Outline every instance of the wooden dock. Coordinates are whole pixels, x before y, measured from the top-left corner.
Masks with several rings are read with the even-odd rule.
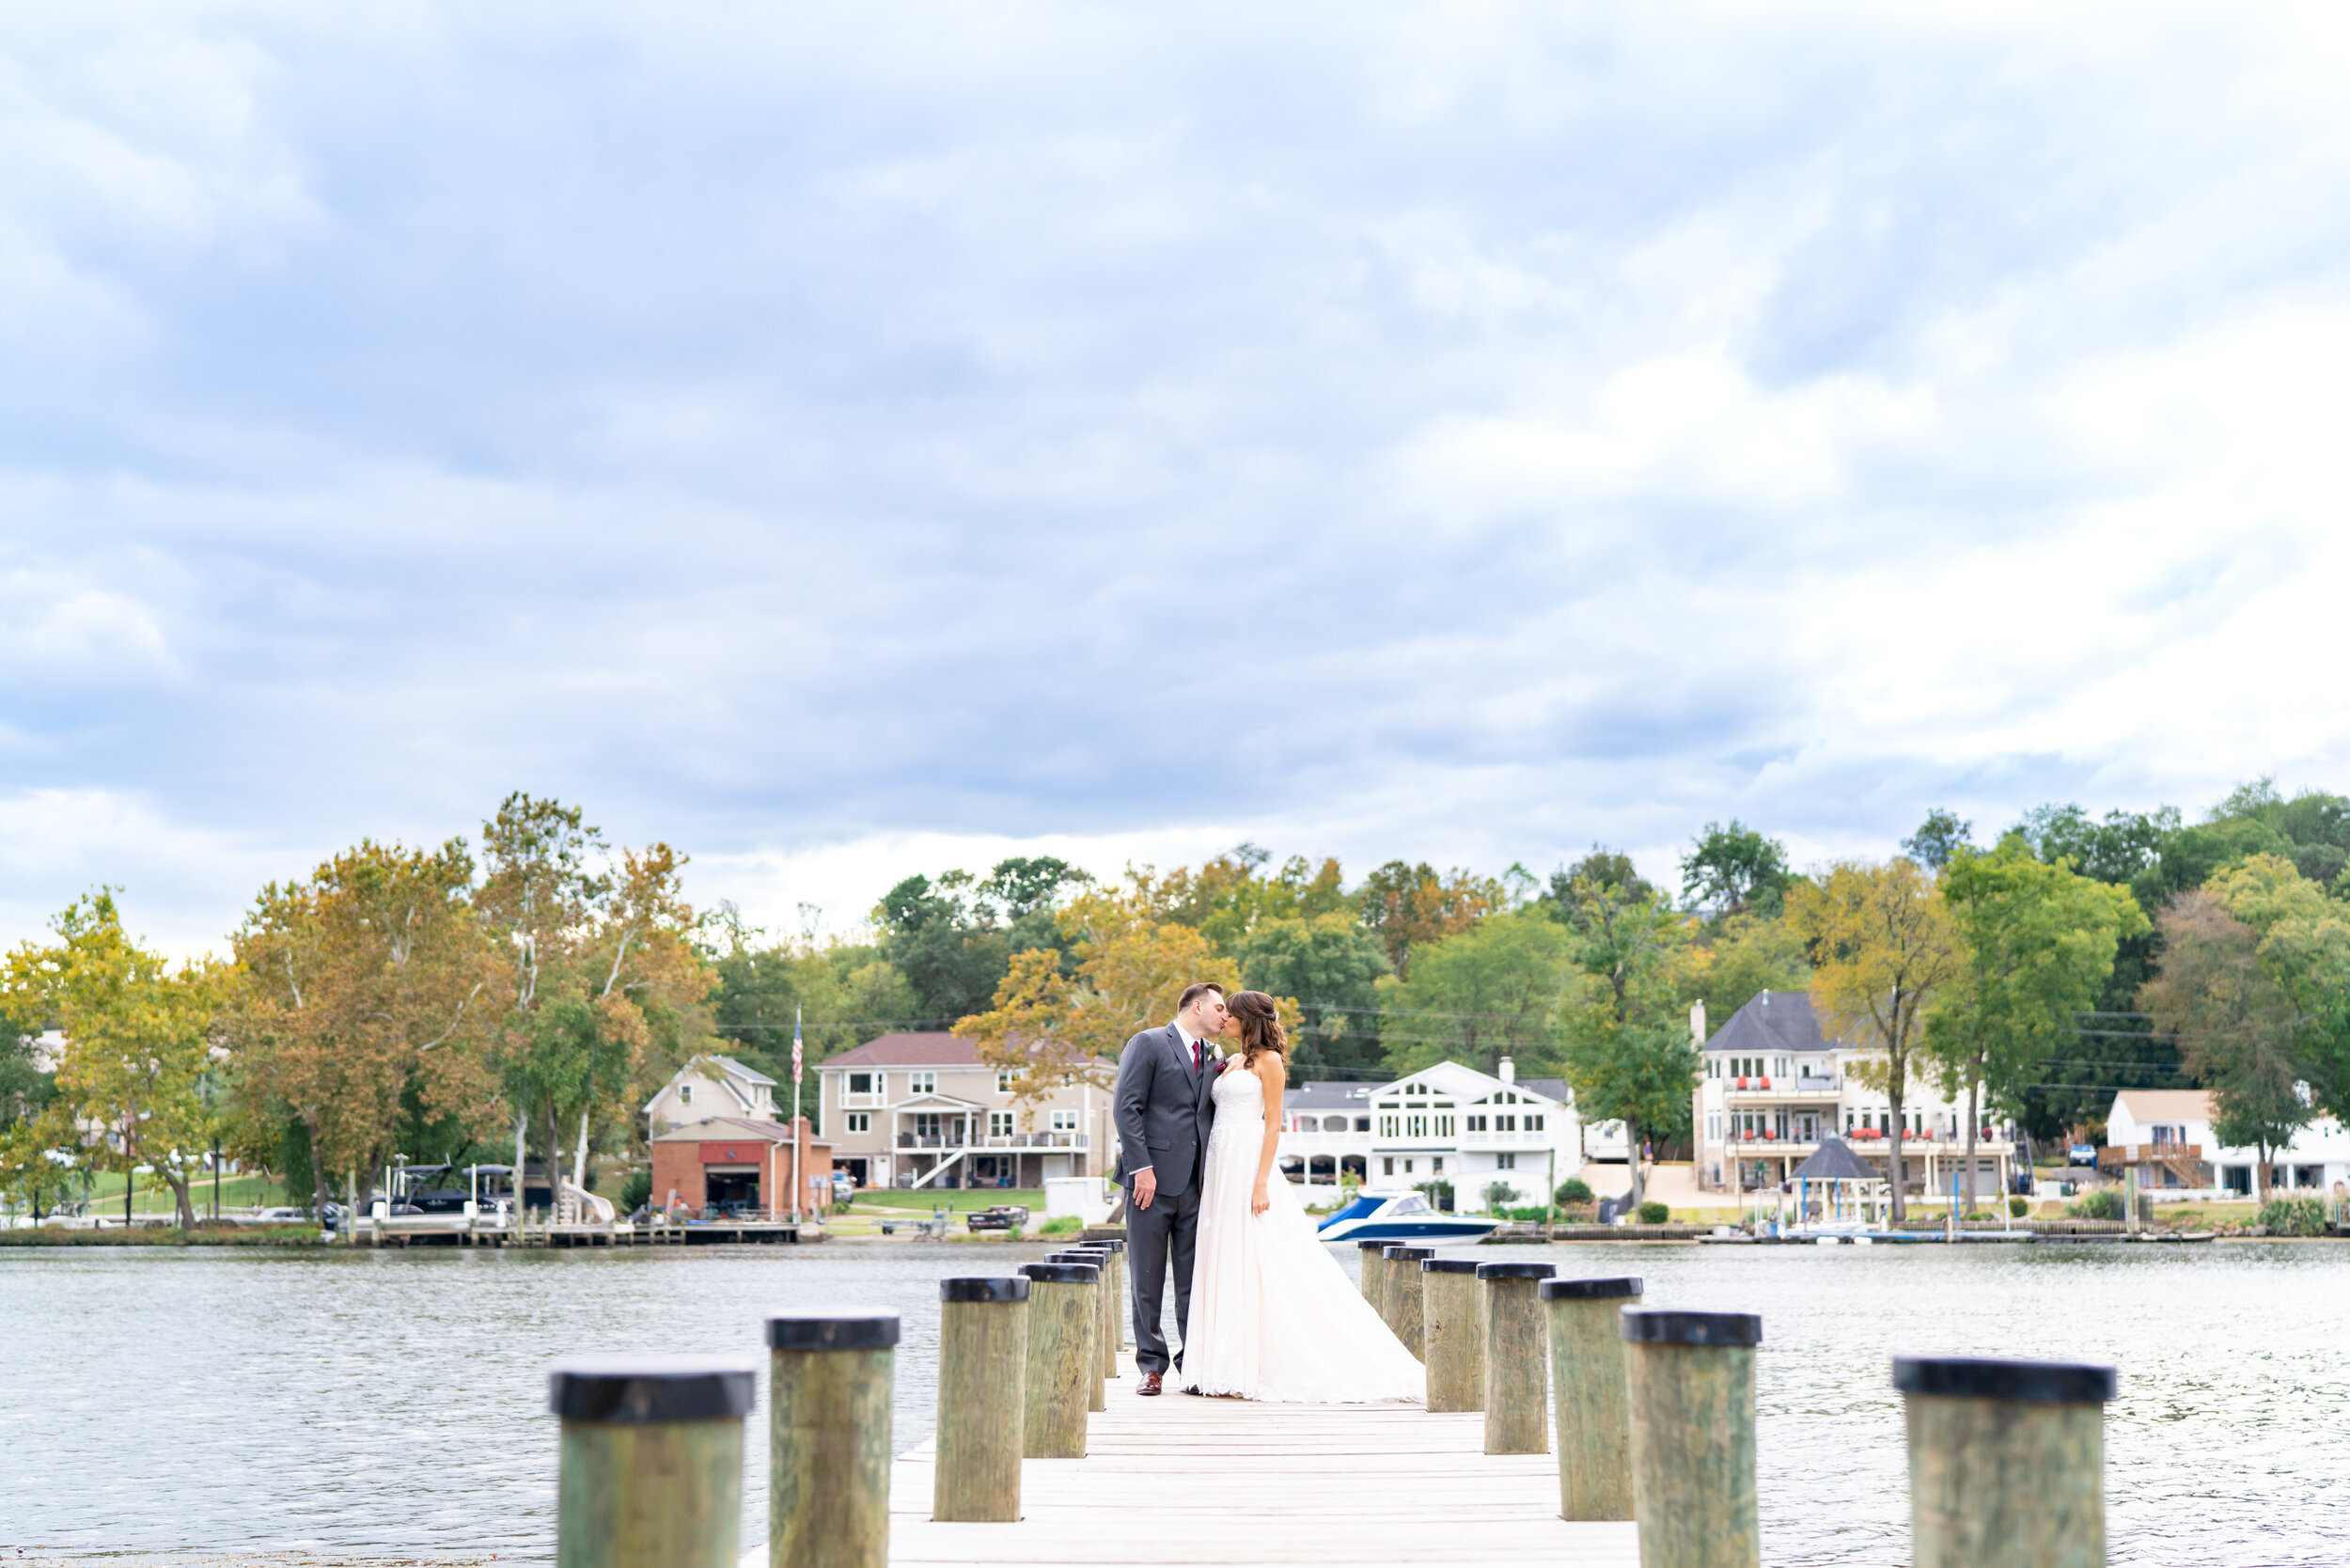
[[[1633,1523],[1569,1524],[1559,1517],[1559,1478],[1555,1455],[1485,1455],[1481,1413],[1432,1415],[1416,1406],[1281,1405],[1182,1396],[1138,1397],[1131,1356],[1120,1356],[1123,1377],[1108,1386],[1107,1410],[1091,1417],[1086,1458],[1023,1462],[1021,1522],[1013,1524],[935,1523],[931,1518],[933,1446],[927,1442],[896,1460],[891,1480],[890,1561],[903,1564],[1137,1565],[1230,1568],[1429,1568],[1473,1560],[1607,1568],[1637,1568],[1637,1538]]]

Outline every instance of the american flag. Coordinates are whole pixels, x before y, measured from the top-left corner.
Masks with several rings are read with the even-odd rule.
[[[804,1058],[801,1027],[801,1009],[795,1005],[794,1035],[792,1043],[791,1061],[793,1080],[796,1087],[802,1082]]]

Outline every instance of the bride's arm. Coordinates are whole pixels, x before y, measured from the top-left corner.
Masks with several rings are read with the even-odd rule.
[[[1263,1089],[1265,1132],[1252,1198],[1251,1214],[1261,1215],[1270,1205],[1268,1182],[1273,1178],[1280,1136],[1286,1070],[1284,1059],[1277,1052],[1267,1050],[1261,1053],[1255,1069]]]

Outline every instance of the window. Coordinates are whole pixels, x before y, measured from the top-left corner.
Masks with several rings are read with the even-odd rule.
[[[1454,1118],[1449,1115],[1438,1115],[1434,1120],[1434,1135],[1441,1138],[1449,1138],[1454,1136]]]
[[[1395,1172],[1395,1160],[1391,1157],[1383,1158],[1383,1174],[1392,1176]]]
[[[1379,1137],[1391,1137],[1398,1136],[1398,1126],[1399,1119],[1393,1115],[1384,1115],[1379,1118]]]
[[[1433,1174],[1441,1175],[1444,1169],[1444,1159],[1440,1156],[1432,1157],[1431,1165]]]
[[[879,1093],[878,1082],[879,1074],[868,1072],[858,1072],[846,1074],[845,1096],[854,1099],[866,1099],[875,1097]]]
[[[995,1074],[995,1091],[1000,1094],[1009,1094],[1013,1092],[1018,1079],[1023,1075],[1023,1071],[1018,1069],[999,1069]]]
[[[1414,1170],[1414,1160],[1406,1157],[1403,1161],[1403,1170],[1406,1175],[1412,1174]]]
[[[1466,1131],[1474,1133],[1480,1133],[1488,1130],[1488,1116],[1483,1114],[1470,1114],[1465,1118]]]
[[[989,1113],[989,1137],[1010,1137],[1014,1130],[1014,1118],[1011,1112],[994,1111]]]
[[[916,1136],[922,1137],[934,1137],[942,1136],[941,1131],[942,1118],[939,1112],[915,1113],[914,1119]]]
[[[934,1072],[917,1072],[909,1074],[908,1093],[916,1095],[930,1094],[936,1092],[936,1075]]]
[[[1354,1130],[1359,1133],[1369,1133],[1371,1129],[1371,1119],[1367,1116],[1355,1118]]]
[[[1524,1128],[1529,1132],[1539,1132],[1544,1130],[1544,1117],[1540,1114],[1528,1114],[1524,1119]]]
[[[1074,1110],[1061,1109],[1051,1111],[1050,1129],[1057,1133],[1074,1133],[1078,1127],[1079,1113]]]
[[[679,1094],[682,1104],[689,1105],[693,1104],[693,1085],[690,1081],[679,1085]]]
[[[1515,1169],[1515,1156],[1513,1152],[1503,1152],[1496,1155],[1496,1169]]]
[[[1415,1139],[1424,1138],[1427,1135],[1428,1117],[1421,1114],[1413,1114],[1406,1118],[1406,1136]],[[1407,1161],[1407,1171],[1410,1167]]]
[[[871,1116],[870,1112],[856,1112],[847,1114],[845,1121],[845,1130],[852,1134],[867,1133],[870,1131]]]
[[[1501,1132],[1516,1132],[1517,1118],[1512,1113],[1496,1116],[1496,1129]]]

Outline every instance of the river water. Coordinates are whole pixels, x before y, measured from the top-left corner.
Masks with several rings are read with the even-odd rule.
[[[761,1322],[773,1310],[876,1305],[903,1314],[895,1446],[912,1447],[931,1430],[940,1276],[1009,1271],[1044,1247],[917,1244],[522,1253],[430,1251],[275,1256],[227,1250],[0,1250],[0,1555],[148,1563],[192,1558],[310,1561],[552,1557],[555,1426],[543,1413],[544,1366],[558,1354],[654,1350],[728,1354],[763,1366]],[[1899,1564],[1907,1560],[1904,1432],[1888,1365],[1895,1351],[2104,1360],[2121,1368],[2121,1398],[2108,1409],[2108,1526],[2115,1563],[2223,1565],[2350,1562],[2350,1243],[1783,1248],[1606,1245],[1475,1248],[1478,1258],[1536,1257],[1569,1274],[1642,1274],[1649,1304],[1761,1311],[1759,1481],[1766,1565]],[[751,1421],[744,1544],[764,1531],[763,1415]]]

